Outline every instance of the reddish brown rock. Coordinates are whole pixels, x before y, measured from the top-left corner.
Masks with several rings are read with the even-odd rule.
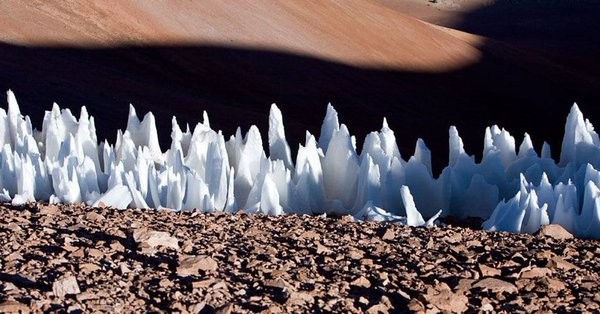
[[[66,295],[77,294],[81,292],[76,278],[73,276],[67,276],[57,280],[53,283],[52,287],[52,291],[56,297],[62,298],[66,296]]]
[[[563,227],[561,225],[555,224],[550,224],[546,225],[543,225],[537,233],[541,235],[550,237],[559,240],[573,239],[573,235]]]
[[[330,312],[400,312],[408,308],[416,312],[437,312],[493,310],[499,312],[548,310],[572,312],[597,309],[600,251],[596,241],[576,239],[560,242],[550,237],[490,232],[454,227],[414,228],[393,224],[344,222],[338,218],[286,215],[274,217],[248,214],[195,214],[168,211],[138,210],[115,211],[108,209],[101,212],[105,219],[94,223],[81,223],[91,208],[58,205],[59,211],[52,217],[43,216],[38,211],[0,206],[0,227],[15,220],[23,229],[18,232],[0,228],[0,261],[2,268],[0,291],[8,300],[31,300],[25,305],[33,312],[65,311],[116,312],[181,312],[214,311],[232,305],[232,312],[311,312],[317,309]],[[143,245],[141,239],[152,240],[147,232],[162,229],[169,238],[182,239],[182,249],[177,251],[172,247]],[[382,230],[394,230],[394,241],[382,240]],[[68,277],[75,279],[80,292],[61,281]],[[55,295],[51,287],[63,289]],[[129,230],[138,230],[133,238]],[[55,279],[60,273],[69,275]]]
[[[485,278],[473,284],[473,288],[480,288],[486,290],[490,290],[495,292],[499,292],[516,293],[518,288],[513,284],[509,282],[502,280],[494,278]]]
[[[525,269],[521,271],[520,278],[526,278],[524,279],[531,278],[535,278],[544,277],[549,275],[552,274],[552,270],[548,268],[534,267],[533,268]]]
[[[371,287],[371,283],[368,279],[363,276],[360,276],[351,282],[351,285],[363,288],[369,288]]]
[[[181,276],[197,275],[199,270],[206,272],[212,272],[218,270],[218,265],[216,261],[210,257],[206,256],[190,256],[182,255],[179,259],[179,264],[177,268],[177,274]]]
[[[491,277],[498,276],[501,274],[501,270],[496,268],[485,266],[487,265],[481,264],[480,263],[479,267],[482,277]]]
[[[433,287],[428,287],[426,293],[423,297],[427,303],[431,304],[438,309],[444,312],[463,313],[468,309],[468,298],[464,294],[460,293],[453,293],[448,285],[444,283],[441,283]]]
[[[29,313],[30,309],[28,305],[12,300],[8,300],[1,303],[0,304],[0,313]]]
[[[172,236],[167,232],[158,231],[150,230],[144,228],[142,229],[136,229],[133,233],[133,238],[143,252],[147,252],[152,253],[160,247],[164,248],[168,248],[176,250],[180,250],[179,249],[178,239]]]

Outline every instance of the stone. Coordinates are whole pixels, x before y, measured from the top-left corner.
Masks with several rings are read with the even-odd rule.
[[[482,277],[493,277],[501,275],[501,270],[487,266],[483,264],[479,264],[479,269],[481,273]]]
[[[119,271],[121,275],[124,275],[130,272],[131,271],[127,265],[127,264],[123,262],[119,264]]]
[[[29,306],[26,305],[17,301],[12,300],[8,300],[1,303],[0,304],[0,313],[29,313],[30,311]]]
[[[543,225],[540,229],[536,234],[553,238],[557,240],[561,240],[572,239],[574,236],[562,226],[557,224],[549,224],[547,225]]]
[[[95,264],[91,263],[84,263],[79,265],[79,271],[84,274],[88,274],[99,270],[101,269],[101,267]]]
[[[545,285],[551,290],[556,291],[560,291],[565,290],[567,286],[561,281],[556,279],[550,278],[542,278],[541,281],[541,283]]]
[[[409,301],[407,308],[413,313],[424,313],[425,309],[425,307],[423,303],[417,299],[415,298],[413,298],[413,299]]]
[[[391,228],[387,228],[385,232],[382,237],[383,240],[394,240],[396,237],[395,231]]]
[[[95,259],[100,259],[104,257],[104,253],[101,251],[97,249],[93,248],[89,248],[87,251],[87,255]]]
[[[332,250],[331,250],[327,247],[318,242],[316,243],[317,249],[317,254],[328,254],[332,253]]]
[[[101,222],[105,220],[106,218],[102,215],[92,211],[87,213],[86,212],[85,219],[92,222]]]
[[[485,278],[475,283],[472,287],[475,288],[480,288],[486,290],[490,290],[494,292],[498,292],[500,293],[504,292],[511,293],[515,293],[518,291],[517,287],[513,284],[509,282],[495,278]]]
[[[440,310],[444,312],[448,312],[461,313],[465,312],[468,308],[468,298],[464,294],[460,293],[453,293],[447,284],[443,283],[440,283],[435,286],[428,288],[426,294],[422,296],[428,303],[436,307]]]
[[[363,276],[360,276],[351,282],[351,285],[354,286],[364,288],[369,288],[371,287],[371,283],[368,279]]]
[[[198,281],[196,281],[192,282],[192,287],[195,288],[207,288],[211,286],[211,285],[215,283],[215,279],[213,278],[207,278],[209,279],[205,279]]]
[[[472,279],[464,278],[462,279],[460,279],[457,285],[454,290],[457,292],[465,292],[469,291],[472,287],[473,283],[477,280]]]
[[[568,271],[573,269],[577,270],[581,269],[579,267],[567,261],[563,258],[559,256],[556,256],[551,259],[551,265],[561,270]]]
[[[319,239],[320,237],[320,235],[316,232],[312,230],[307,230],[309,231],[306,231],[301,234],[300,234],[299,238],[304,239]]]
[[[382,314],[389,313],[390,311],[390,309],[388,305],[382,304],[381,303],[372,306],[367,309],[366,313],[371,314],[377,314],[381,313]]]
[[[50,205],[41,206],[40,209],[40,214],[43,215],[55,215],[59,213],[60,211],[59,207],[57,205],[49,204]]]
[[[61,279],[55,281],[52,286],[52,290],[55,296],[61,298],[65,297],[66,295],[77,294],[81,292],[78,285],[76,278],[73,276],[68,276]]]
[[[125,247],[122,245],[120,241],[115,241],[117,240],[113,241],[112,241],[110,245],[111,250],[117,252],[123,252],[125,251]]]
[[[494,312],[494,307],[489,303],[485,303],[480,307],[480,311],[485,313],[489,313]]]
[[[154,253],[156,249],[160,247],[173,249],[175,250],[179,250],[178,238],[171,236],[168,232],[149,230],[145,228],[140,229],[136,229],[133,233],[133,240],[137,243],[139,248],[144,252]]]
[[[530,269],[526,269],[522,270],[519,277],[522,278],[527,279],[543,277],[547,276],[551,274],[552,274],[552,270],[548,268],[534,267]]]
[[[301,292],[291,291],[290,296],[286,303],[287,304],[289,305],[294,304],[299,305],[310,304],[314,303],[314,297],[308,293],[304,292]]]
[[[283,279],[280,278],[276,279],[268,279],[263,281],[263,285],[266,287],[282,289],[286,289],[293,290],[293,286],[291,285],[286,281]]]
[[[231,303],[229,304],[227,304],[217,309],[216,309],[215,313],[218,314],[228,314],[232,313],[233,309],[234,309],[234,305]]]
[[[182,255],[179,259],[179,263],[177,269],[177,275],[182,276],[197,275],[199,270],[201,270],[204,272],[212,272],[218,270],[218,264],[215,260],[210,257],[202,255],[203,256],[192,256]]]

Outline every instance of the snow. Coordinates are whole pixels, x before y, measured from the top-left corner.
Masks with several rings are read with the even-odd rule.
[[[173,116],[170,147],[165,151],[160,148],[154,115],[147,113],[140,122],[135,107],[131,106],[125,131],[118,130],[116,143],[98,142],[94,120],[83,106],[77,119],[69,109],[61,110],[56,103],[45,113],[41,131],[34,129],[28,116],[22,115],[13,92],[8,91],[8,110],[0,109],[0,201],[17,205],[35,201],[78,203],[122,209],[129,207],[142,208],[236,212],[240,210],[275,215],[287,213],[337,215],[351,215],[354,219],[397,222],[413,226],[432,226],[440,216],[452,215],[460,219],[475,217],[484,219],[484,229],[517,232],[536,232],[543,224],[556,223],[578,236],[600,239],[600,159],[600,140],[591,123],[574,104],[567,118],[559,163],[552,159],[549,145],[544,143],[539,155],[529,134],[524,134],[518,148],[515,139],[507,130],[495,125],[485,129],[483,159],[479,162],[466,152],[457,127],[449,128],[449,165],[436,177],[431,168],[431,153],[423,139],[416,142],[414,154],[405,160],[400,154],[395,135],[384,117],[381,130],[368,133],[361,152],[356,151],[356,139],[341,121],[332,104],[328,105],[318,141],[309,131],[294,160],[285,135],[283,113],[274,103],[269,111],[268,154],[263,148],[261,133],[254,125],[244,134],[240,128],[227,139],[220,131],[212,130],[206,111],[197,126],[181,128]]]

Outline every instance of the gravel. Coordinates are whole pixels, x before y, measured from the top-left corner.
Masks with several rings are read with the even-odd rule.
[[[567,239],[562,232],[555,238],[550,231],[533,235],[485,231],[453,226],[417,228],[394,224],[371,222],[355,222],[349,217],[327,217],[290,215],[274,216],[216,213],[189,213],[135,209],[120,211],[108,208],[92,208],[81,205],[55,205],[31,204],[23,207],[0,205],[0,312],[134,312],[229,313],[267,311],[272,312],[366,312],[371,313],[495,311],[504,312],[595,312],[600,311],[600,240]]]

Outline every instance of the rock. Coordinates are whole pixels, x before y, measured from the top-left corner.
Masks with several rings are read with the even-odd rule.
[[[304,292],[301,292],[291,291],[290,296],[286,303],[287,304],[289,305],[294,304],[300,305],[309,304],[313,304],[314,302],[314,297],[308,293]]]
[[[78,248],[69,255],[70,257],[75,258],[81,258],[85,256],[85,252],[84,248]]]
[[[362,251],[352,248],[351,248],[348,253],[347,256],[352,259],[357,260],[361,259],[364,257],[364,253]]]
[[[536,234],[537,234],[550,237],[559,240],[573,239],[573,235],[563,227],[561,225],[555,224],[549,224],[547,225],[543,225],[540,229]]]
[[[396,234],[394,230],[391,228],[387,228],[384,234],[382,235],[382,239],[385,240],[392,240],[396,238]]]
[[[417,299],[415,298],[409,301],[407,308],[413,313],[424,313],[425,309],[425,308],[424,304],[420,301]]]
[[[356,221],[353,216],[349,215],[344,215],[340,217],[340,220],[343,222],[354,222]]]
[[[84,263],[79,265],[79,271],[84,274],[88,274],[96,271],[101,269],[101,267],[95,264],[91,263]]]
[[[8,300],[1,303],[0,304],[0,313],[29,313],[30,311],[29,306],[26,305],[17,301],[12,300]]]
[[[327,247],[318,242],[316,243],[317,249],[317,254],[328,254],[332,253],[332,250],[331,250]]]
[[[170,280],[166,278],[164,278],[159,281],[159,287],[164,288],[169,288],[173,287],[173,282]]]
[[[578,270],[581,269],[577,266],[567,261],[563,258],[558,256],[556,256],[551,259],[551,265],[561,270],[568,271],[572,269]]]
[[[104,257],[104,253],[101,251],[97,249],[93,248],[89,248],[87,252],[87,255],[90,257],[94,258],[94,259],[98,260]]]
[[[52,290],[55,296],[61,298],[67,295],[74,294],[78,294],[81,292],[78,285],[76,278],[73,276],[68,276],[61,279],[55,281],[52,286]]]
[[[9,230],[14,232],[18,232],[23,230],[20,226],[13,222],[10,223],[6,225],[6,227]]]
[[[125,251],[125,247],[122,245],[120,241],[112,241],[110,245],[111,250],[117,252],[123,252]]]
[[[458,292],[463,292],[463,293],[468,291],[471,289],[473,284],[476,280],[472,279],[464,278],[462,279],[460,279],[457,286],[455,287],[455,291]]]
[[[160,231],[149,230],[145,228],[140,229],[136,229],[133,233],[133,238],[142,252],[153,253],[160,247],[166,248],[170,248],[175,250],[179,250],[178,239],[170,235],[169,233]]]
[[[464,294],[460,293],[453,293],[447,284],[443,283],[439,283],[434,287],[429,287],[426,294],[422,297],[429,303],[444,312],[464,313],[467,309],[468,299]]]
[[[96,222],[101,222],[105,220],[106,218],[102,215],[92,211],[87,213],[86,212],[85,218],[87,221]]]
[[[494,292],[498,292],[500,293],[504,292],[511,293],[515,293],[518,291],[516,286],[509,282],[502,280],[494,278],[485,278],[473,284],[473,288],[480,288],[486,290],[490,290]]]
[[[368,299],[363,296],[360,296],[358,300],[358,303],[364,305],[364,306],[368,306],[370,302],[369,301]]]
[[[494,312],[494,308],[490,303],[486,303],[482,305],[480,309],[481,312],[488,313]]]
[[[185,240],[183,243],[182,248],[181,247],[182,252],[188,254],[192,252],[194,246],[193,242],[189,240]]]
[[[55,205],[51,204],[43,206],[40,207],[40,214],[43,215],[55,215],[59,213],[60,211],[59,207]]]
[[[18,252],[14,252],[5,257],[5,261],[10,261],[23,260],[23,255]]]
[[[211,285],[215,283],[215,279],[213,278],[209,278],[204,280],[196,281],[192,282],[192,287],[195,288],[207,288],[211,286]]]
[[[561,291],[566,289],[566,285],[562,281],[550,278],[542,278],[541,281],[541,283],[547,286],[550,290],[557,291]]]
[[[230,304],[225,305],[217,309],[216,309],[215,313],[218,314],[228,314],[232,313],[233,309],[234,309],[234,305],[230,303]]]
[[[300,234],[299,238],[304,239],[319,239],[320,237],[320,235],[316,232],[312,230],[307,230],[309,231],[306,231],[301,234]]]
[[[360,276],[351,282],[351,285],[358,287],[365,288],[369,288],[371,287],[371,283],[368,279],[363,276]]]
[[[119,264],[119,271],[121,275],[124,275],[130,272],[131,271],[125,262],[123,262]]]
[[[263,285],[266,287],[282,289],[286,289],[293,290],[293,286],[291,285],[286,281],[283,279],[280,278],[276,279],[268,279],[263,281]]]
[[[372,306],[367,309],[366,313],[370,314],[374,314],[383,313],[381,314],[389,313],[390,311],[390,309],[388,305],[382,304],[381,303]]]
[[[479,264],[479,269],[481,273],[482,277],[493,277],[498,276],[501,274],[501,270],[495,268],[489,267],[483,264]]]
[[[551,269],[547,268],[534,267],[530,269],[526,269],[522,270],[519,277],[522,278],[526,279],[544,277],[553,273]]]
[[[192,256],[182,255],[179,259],[179,264],[177,268],[177,275],[182,276],[197,275],[199,270],[206,272],[212,272],[218,270],[218,265],[216,261],[210,257],[202,255],[203,256]]]

